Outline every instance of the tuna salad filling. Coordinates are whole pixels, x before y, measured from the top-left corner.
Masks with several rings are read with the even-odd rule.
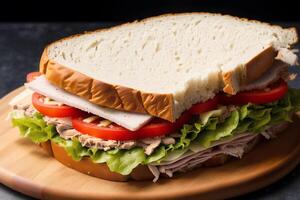
[[[85,157],[90,157],[94,163],[106,163],[111,171],[126,175],[130,174],[134,168],[140,165],[147,165],[149,169],[154,175],[154,181],[157,181],[161,174],[171,177],[177,172],[185,172],[197,167],[205,165],[207,160],[225,155],[232,157],[240,158],[247,152],[262,138],[269,139],[275,137],[277,133],[286,127],[288,122],[292,122],[292,114],[300,110],[300,91],[289,88],[289,92],[281,99],[271,103],[261,104],[228,105],[224,106],[220,105],[215,109],[194,116],[178,130],[169,134],[155,137],[144,138],[135,140],[107,140],[81,133],[73,127],[72,123],[70,118],[49,117],[44,115],[39,112],[30,104],[18,104],[14,106],[11,116],[13,125],[19,128],[21,135],[30,139],[35,143],[40,143],[50,141],[55,142],[66,150],[69,156],[78,161]]]

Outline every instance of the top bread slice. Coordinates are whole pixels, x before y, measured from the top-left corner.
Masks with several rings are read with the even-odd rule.
[[[173,122],[184,111],[192,106],[192,104],[212,98],[218,91],[222,90],[230,94],[235,94],[244,85],[259,78],[263,74],[272,66],[275,59],[291,60],[284,55],[294,55],[289,49],[291,45],[297,42],[297,34],[294,28],[284,29],[280,27],[254,21],[216,14],[202,13],[183,13],[158,16],[135,22],[70,37],[55,42],[46,47],[43,53],[40,64],[40,70],[51,83],[71,93],[75,94],[101,106],[132,112],[147,113]],[[280,58],[279,52],[286,52]]]

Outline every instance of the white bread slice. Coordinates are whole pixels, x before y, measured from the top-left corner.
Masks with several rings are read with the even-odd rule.
[[[278,54],[278,50],[287,49],[298,40],[295,28],[285,29],[280,27],[254,21],[216,14],[202,13],[184,13],[186,14],[163,15],[136,22],[71,37],[53,43],[46,48],[42,57],[40,67],[41,72],[45,73],[48,80],[54,84],[66,90],[89,100],[99,105],[132,112],[148,113],[172,121],[193,104],[213,97],[216,92],[222,90],[231,94],[236,93],[241,86],[259,78],[265,71],[271,67],[275,58]]]

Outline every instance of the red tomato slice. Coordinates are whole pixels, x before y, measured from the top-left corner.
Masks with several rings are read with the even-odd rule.
[[[27,82],[31,82],[32,81],[37,77],[41,75],[43,75],[39,72],[31,72],[27,74],[26,79]]]
[[[37,93],[33,93],[32,98],[32,103],[35,108],[36,109],[42,114],[51,117],[77,117],[82,115],[83,113],[81,110],[65,105],[60,106],[56,105],[50,105],[44,104],[42,99],[45,97]]]
[[[266,89],[258,90],[254,90],[242,92],[237,93],[237,94],[232,96],[228,96],[224,94],[219,96],[220,100],[220,104],[231,104],[240,105],[249,103],[258,104],[264,104],[276,101],[280,99],[285,96],[288,91],[288,86],[286,82],[284,80],[280,79],[279,81],[271,85]]]
[[[190,108],[189,112],[192,114],[198,114],[210,111],[211,110],[213,110],[217,108],[218,104],[218,98],[217,96],[205,102],[195,104]]]
[[[158,119],[153,120],[152,122],[148,124],[136,131],[131,131],[124,128],[120,126],[114,124],[107,127],[101,127],[94,123],[87,123],[83,121],[83,117],[73,118],[72,123],[73,127],[78,131],[84,134],[90,135],[95,137],[107,140],[116,140],[120,141],[129,140],[135,140],[139,139],[159,136],[168,134],[179,128],[181,128],[184,123],[187,123],[190,118],[190,113],[185,113],[174,123],[172,123],[164,120]]]

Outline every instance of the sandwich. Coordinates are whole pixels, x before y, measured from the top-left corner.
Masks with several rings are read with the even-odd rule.
[[[21,135],[38,144],[57,160],[67,166],[85,174],[113,181],[144,180],[158,181],[160,177],[172,177],[177,174],[203,167],[210,167],[224,164],[234,158],[242,159],[243,155],[255,147],[261,140],[274,138],[292,122],[293,115],[300,110],[300,90],[288,88],[288,81],[294,80],[297,74],[289,73],[288,68],[298,64],[297,50],[292,48],[298,41],[296,28],[285,28],[260,22],[225,15],[205,13],[185,13],[159,16],[65,38],[48,45],[44,50],[40,61],[39,72],[31,73],[27,76],[26,89],[11,101],[12,108],[11,117],[13,126],[18,127]]]

